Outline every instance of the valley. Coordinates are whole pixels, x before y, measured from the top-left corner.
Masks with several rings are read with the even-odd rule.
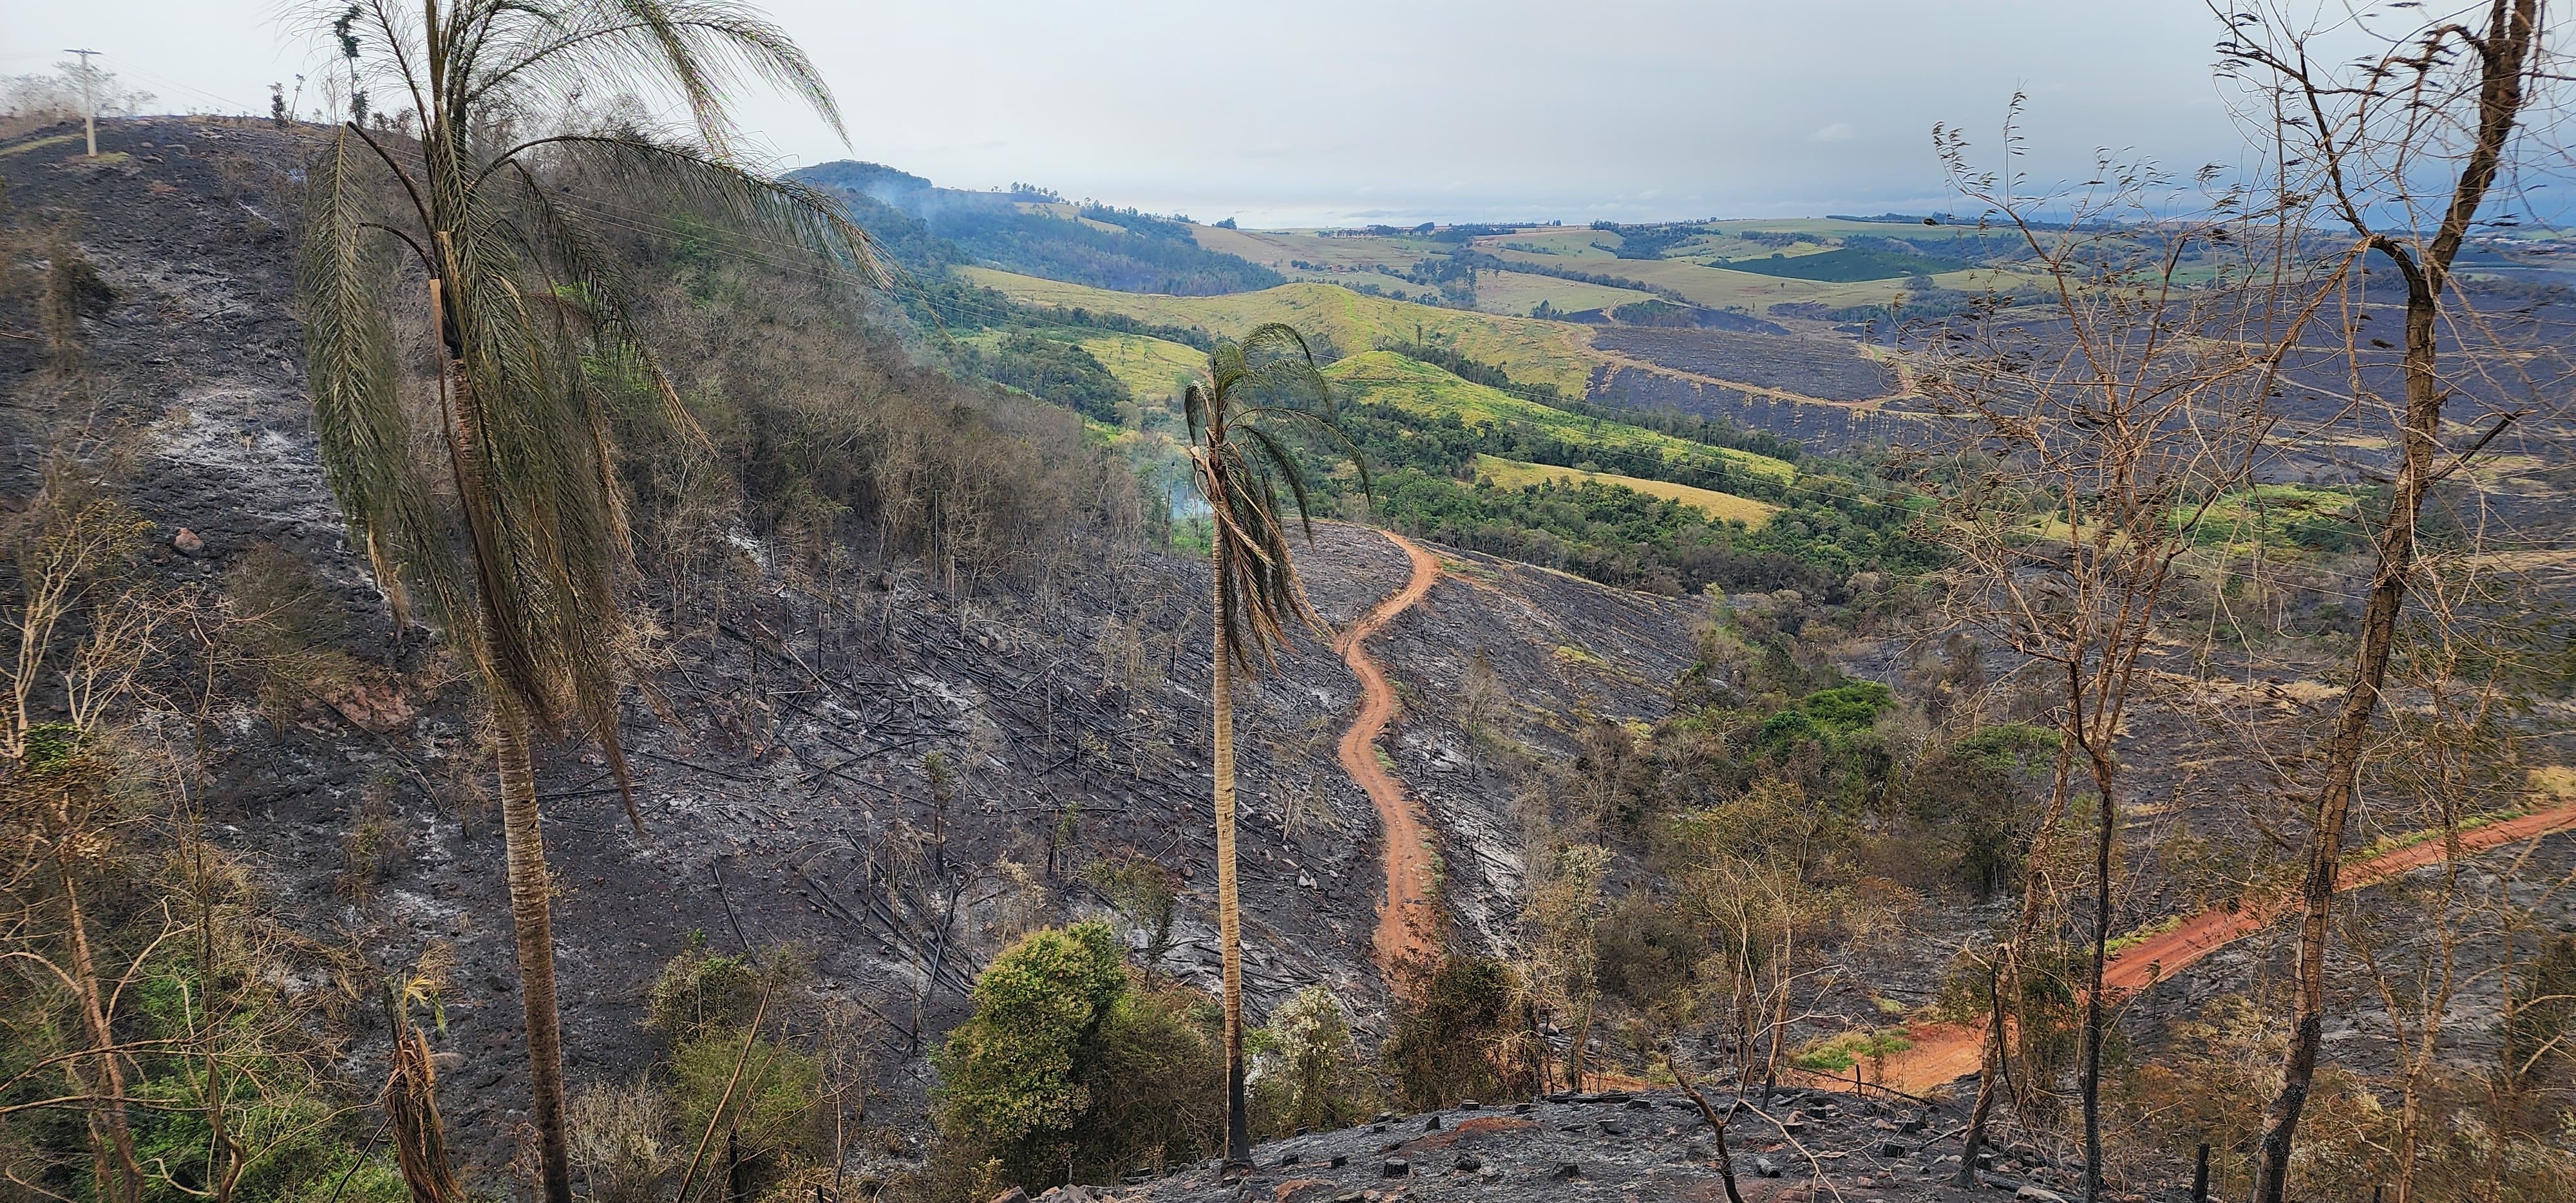
[[[1430,220],[1256,230],[1023,182],[983,189],[861,155],[819,67],[753,11],[434,4],[430,24],[364,5],[324,13],[326,66],[263,114],[163,114],[88,63],[0,82],[0,1196],[130,1203],[804,1203],[1681,1199],[1760,1203],[2397,1198],[2402,1203],[2540,1203],[2576,1192],[2575,653],[2570,653],[2576,277],[2561,231],[2490,188],[2531,156],[2502,76],[2555,96],[2509,0],[2411,36],[2483,53],[2385,58],[2339,93],[2284,69],[2276,16],[2228,27],[2232,69],[2349,112],[2345,127],[2281,121],[2278,142],[2374,135],[2181,180],[2126,161],[2041,189],[1944,127],[1939,202],[1798,218]],[[842,156],[776,173],[733,123],[740,96],[772,85],[841,137]],[[2419,150],[2376,104],[2402,75],[2467,141],[2393,175],[2322,176],[2322,164]],[[1859,134],[1830,123],[1797,143],[1820,156]]]

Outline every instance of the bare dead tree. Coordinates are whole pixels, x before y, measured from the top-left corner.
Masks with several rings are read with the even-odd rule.
[[[1957,191],[2029,252],[2024,276],[2037,304],[1999,291],[1986,306],[1937,330],[1916,382],[1945,419],[1935,440],[1942,479],[1932,536],[1953,555],[1949,604],[1955,618],[2021,658],[2016,670],[2048,678],[2062,764],[2025,870],[2022,910],[1998,952],[1997,990],[2017,992],[2048,881],[2046,850],[2066,812],[2071,768],[2081,763],[2095,802],[2080,1074],[2088,1201],[2104,1191],[2101,1116],[2102,1048],[2113,1002],[2102,988],[2117,894],[2117,845],[2123,819],[2121,736],[2171,605],[2176,568],[2209,511],[2251,481],[2273,420],[2266,401],[2316,302],[2300,308],[2284,277],[2300,269],[2281,241],[2293,232],[2208,174],[2177,182],[2146,166],[2103,159],[2093,181],[2068,191],[2034,190],[2014,171],[1972,167],[1965,137],[1943,127],[1935,141]],[[2001,1023],[1989,1034],[1966,1164],[1983,1138],[2003,1060]],[[2016,96],[2005,130],[2006,156],[2018,153]]]
[[[2278,134],[2282,194],[2310,197],[2322,217],[2348,230],[2347,263],[2372,255],[2392,265],[2403,287],[2402,402],[2368,396],[2354,346],[2355,403],[2383,415],[2398,452],[2388,511],[2372,539],[2373,570],[2341,704],[2319,746],[2304,856],[2292,1037],[2283,1059],[2281,1086],[2267,1108],[2253,1192],[2258,1203],[2282,1203],[2303,1108],[2313,1086],[2326,1009],[2325,961],[2335,895],[2360,768],[2410,591],[2418,582],[2422,515],[2428,496],[2519,416],[2509,411],[2490,414],[2480,432],[2446,448],[2446,411],[2454,396],[2440,366],[2446,327],[2460,318],[2451,269],[2510,159],[2518,124],[2553,77],[2544,68],[2544,20],[2539,0],[2491,0],[2465,12],[2429,14],[2387,34],[2358,14],[2321,31],[2272,13],[2222,13],[2232,33],[2220,48],[2226,64],[2255,90],[2259,114]],[[2355,59],[2343,42],[2356,36],[2370,39],[2372,52]],[[2359,281],[2347,271],[2332,282],[2348,288]]]

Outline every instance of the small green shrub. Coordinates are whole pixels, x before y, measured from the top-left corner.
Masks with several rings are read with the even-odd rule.
[[[714,1029],[674,1047],[669,1066],[672,1103],[678,1117],[682,1143],[693,1148],[723,1101],[723,1117],[717,1126],[718,1143],[733,1133],[753,1184],[765,1185],[829,1149],[821,1119],[821,1074],[814,1056],[771,1040],[752,1039],[746,1054],[744,1032],[732,1029]],[[730,1102],[724,1102],[728,1080],[734,1081]],[[737,1081],[734,1074],[738,1058],[742,1067]]]
[[[1285,1136],[1299,1129],[1329,1129],[1351,1124],[1370,1110],[1358,1072],[1358,1052],[1343,1006],[1327,987],[1310,985],[1273,1013],[1268,1024],[1246,1036],[1254,1056],[1249,1070],[1253,1127],[1258,1138]]]
[[[31,725],[25,734],[23,744],[22,767],[31,774],[40,774],[69,763],[85,742],[84,733],[70,723],[47,722]]]
[[[1790,1060],[1799,1067],[1818,1072],[1846,1072],[1862,1062],[1876,1063],[1891,1055],[1911,1049],[1913,1045],[1900,1028],[1846,1032],[1819,1042],[1799,1051]]]
[[[648,994],[646,1026],[678,1047],[715,1030],[739,1030],[749,1024],[758,1007],[761,991],[760,971],[750,959],[707,953],[703,934],[693,933],[685,949],[666,964]]]

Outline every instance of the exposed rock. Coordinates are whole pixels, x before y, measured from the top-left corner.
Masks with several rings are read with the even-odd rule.
[[[374,734],[393,734],[407,729],[415,719],[416,712],[400,686],[386,682],[359,681],[333,694],[328,701],[333,710],[354,726]]]
[[[170,540],[172,548],[183,555],[193,557],[202,555],[206,549],[205,541],[192,528],[180,527]]]

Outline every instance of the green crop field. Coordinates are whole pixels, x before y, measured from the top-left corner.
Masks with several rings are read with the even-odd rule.
[[[1144,336],[1080,331],[1077,342],[1142,402],[1178,395],[1188,380],[1205,373],[1206,355],[1189,345]]]
[[[1483,272],[1477,278],[1475,299],[1479,311],[1525,317],[1543,300],[1559,311],[1570,312],[1615,306],[1657,299],[1652,293],[1520,272]],[[1584,270],[1611,270],[1604,268],[1588,268]]]
[[[1307,333],[1325,335],[1346,352],[1366,351],[1382,340],[1412,341],[1419,337],[1443,341],[1462,355],[1500,368],[1517,381],[1551,384],[1573,396],[1585,395],[1593,367],[1605,361],[1589,346],[1589,329],[1573,324],[1439,308],[1362,295],[1331,285],[1300,282],[1255,292],[1216,296],[1182,297],[1116,292],[982,268],[959,268],[960,277],[1025,303],[1121,314],[1148,321],[1198,327],[1222,336],[1239,337],[1263,322],[1286,322]]]
[[[1775,278],[1711,268],[1686,259],[1620,260],[1603,253],[1583,258],[1543,255],[1497,248],[1492,252],[1507,262],[1522,262],[1537,266],[1558,266],[1613,275],[1675,290],[1694,303],[1713,308],[1738,308],[1759,314],[1771,303],[1786,301],[1819,301],[1839,305],[1883,303],[1898,288],[1894,282],[1877,285],[1835,285]]]
[[[1473,241],[1477,250],[1496,254],[1510,247],[1535,247],[1550,260],[1584,259],[1601,261],[1567,265],[1590,271],[1607,270],[1600,264],[1620,262],[1612,252],[1596,248],[1593,244],[1617,245],[1621,240],[1615,235],[1578,226],[1526,228],[1511,234],[1480,237]]]
[[[1293,264],[1300,261],[1331,267],[1365,271],[1375,264],[1404,270],[1427,256],[1442,253],[1447,249],[1424,238],[1397,236],[1325,236],[1308,232],[1284,231],[1239,231],[1200,226],[1192,228],[1193,237],[1205,249],[1237,256],[1284,272],[1297,271]],[[1401,286],[1403,281],[1387,280]]]
[[[1528,463],[1485,455],[1477,456],[1477,474],[1492,479],[1497,488],[1524,489],[1547,481],[1600,483],[1624,487],[1646,495],[1677,501],[1719,520],[1741,521],[1749,528],[1760,528],[1781,508],[1755,499],[1696,487],[1627,476]]]
[[[1330,235],[1317,231],[1192,230],[1200,245],[1270,266],[1297,280],[1368,286],[1395,295],[1429,299],[1430,289],[1372,270],[1380,266],[1398,270],[1464,249],[1537,268],[1599,273],[1672,290],[1698,305],[1763,315],[1773,305],[1791,301],[1839,308],[1888,304],[1903,291],[1905,278],[1931,268],[1936,283],[1950,290],[1973,291],[1992,283],[2013,284],[2019,277],[1932,255],[1911,256],[1866,241],[1862,247],[1843,247],[1841,239],[1943,241],[1979,236],[1974,226],[1812,219],[1753,219],[1700,224],[1696,235],[1674,246],[1661,259],[1620,259],[1609,249],[1626,241],[1622,233],[1577,226],[1534,226],[1475,237],[1466,247],[1412,235]],[[1614,287],[1571,281],[1544,283],[1532,272],[1480,277],[1476,308],[1490,314],[1527,315],[1541,299],[1567,313],[1642,299]],[[1816,241],[1781,244],[1780,235],[1810,234]]]
[[[2288,557],[2349,550],[2361,537],[2353,513],[2361,494],[2353,488],[2287,484],[2266,484],[2232,493],[2211,504],[2191,532],[2192,541],[2206,547],[2222,548],[2232,554],[2245,554],[2260,549],[2270,555]],[[2070,529],[2061,516],[2037,513],[2027,520],[2027,529],[2040,537],[2053,540],[2067,539]],[[2170,517],[2177,527],[2191,518],[2191,509],[2177,506]]]
[[[1813,254],[1792,256],[1780,251],[1768,256],[1735,259],[1722,265],[1728,270],[1820,282],[1843,283],[1883,280],[1966,270],[1969,265],[1957,261],[1878,250],[1844,248]]]
[[[1576,415],[1463,379],[1443,369],[1393,352],[1370,352],[1349,357],[1328,367],[1325,372],[1350,399],[1389,405],[1432,418],[1452,414],[1468,425],[1513,423],[1536,428],[1571,444],[1655,451],[1668,460],[1698,461],[1723,460],[1746,470],[1785,481],[1795,478],[1796,468],[1783,460],[1730,448],[1715,448],[1635,426]]]
[[[2353,489],[2283,484],[2259,486],[2230,495],[2211,506],[2194,532],[2200,542],[2220,544],[2242,550],[2260,544],[2274,549],[2341,550],[2359,538],[2352,514],[2360,495]]]

